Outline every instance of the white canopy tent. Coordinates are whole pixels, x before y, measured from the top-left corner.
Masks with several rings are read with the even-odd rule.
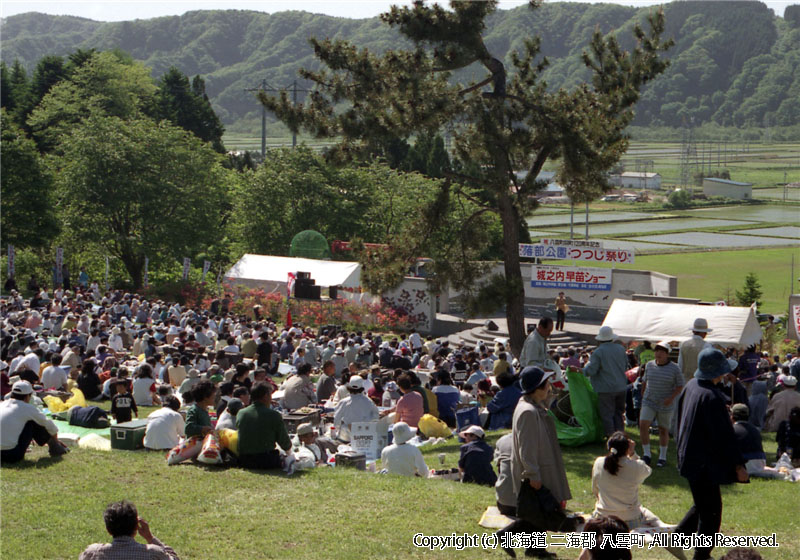
[[[762,339],[762,331],[752,308],[744,307],[710,306],[625,300],[617,299],[612,304],[603,322],[603,326],[611,326],[619,339],[623,341],[638,340],[647,340],[655,342],[660,340],[681,341],[691,338],[693,322],[697,318],[705,318],[712,332],[707,335],[706,341],[719,346],[744,348],[757,343]]]
[[[258,288],[262,288],[268,292],[280,289],[285,289],[289,273],[308,272],[317,285],[324,287],[339,286],[350,288],[360,288],[360,265],[356,262],[329,261],[301,258],[249,254],[245,254],[224,274],[224,280],[232,284]]]

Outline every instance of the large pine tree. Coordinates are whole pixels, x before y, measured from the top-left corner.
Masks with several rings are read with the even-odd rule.
[[[605,171],[617,161],[628,145],[623,130],[630,121],[641,88],[667,67],[660,55],[672,43],[662,41],[664,17],[660,11],[649,17],[649,33],[637,26],[633,29],[638,45],[629,53],[622,49],[614,36],[604,37],[596,31],[583,60],[592,73],[592,83],[550,93],[540,76],[548,61],[540,56],[538,38],[526,39],[524,53],[512,53],[510,69],[490,52],[483,39],[487,17],[497,9],[497,2],[452,1],[449,9],[417,1],[410,7],[394,7],[380,18],[412,42],[413,48],[386,51],[381,57],[343,40],[310,40],[323,70],[302,70],[300,75],[316,84],[308,102],[294,107],[286,93],[274,98],[262,94],[261,101],[294,131],[302,128],[319,137],[340,138],[327,155],[336,162],[383,155],[396,139],[448,129],[453,140],[456,172],[448,171],[445,186],[432,211],[421,217],[420,235],[428,237],[441,214],[435,210],[450,196],[464,195],[461,184],[479,190],[477,215],[484,212],[498,213],[503,225],[504,284],[502,288],[513,352],[518,354],[524,341],[524,290],[518,246],[523,220],[537,207],[533,196],[543,185],[535,180],[547,160],[558,161],[558,177],[574,201],[589,200],[606,188]],[[467,263],[436,263],[436,273],[460,288],[475,289],[475,269]],[[473,65],[484,67],[487,78],[472,84],[451,83],[451,72]],[[415,245],[404,242],[391,250],[395,258],[409,260],[415,256]],[[517,170],[526,170],[525,180],[518,179]],[[530,7],[536,9],[541,2],[533,0]],[[459,241],[469,243],[469,235]]]

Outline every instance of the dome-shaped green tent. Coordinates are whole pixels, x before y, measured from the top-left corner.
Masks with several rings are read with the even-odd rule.
[[[291,241],[290,252],[290,257],[296,257],[316,259],[330,259],[332,255],[326,238],[319,232],[312,230],[305,230],[295,235]]]

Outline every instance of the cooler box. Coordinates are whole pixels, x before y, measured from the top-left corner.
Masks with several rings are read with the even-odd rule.
[[[359,470],[366,470],[366,457],[364,453],[360,453],[353,451],[344,451],[335,454],[336,463],[336,467],[353,467]]]
[[[458,431],[461,431],[470,425],[480,426],[479,410],[477,406],[456,410],[456,418]]]
[[[134,450],[143,448],[143,439],[144,439],[147,420],[143,419],[136,420],[115,425],[110,426],[111,444],[112,449]]]

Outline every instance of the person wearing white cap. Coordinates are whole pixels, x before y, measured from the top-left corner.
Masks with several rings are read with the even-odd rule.
[[[800,406],[800,394],[797,390],[798,381],[796,377],[790,375],[783,378],[783,383],[784,389],[773,396],[767,409],[764,432],[777,431],[778,427],[782,421],[788,420],[792,409],[796,407]]]
[[[657,467],[666,466],[669,437],[669,429],[674,408],[674,401],[683,389],[684,381],[682,373],[679,367],[669,359],[670,346],[668,341],[662,341],[654,346],[655,359],[646,363],[644,375],[642,379],[642,391],[643,397],[639,424],[643,453],[642,460],[649,466],[651,462],[650,443],[650,426],[655,418],[658,422],[660,452]]]
[[[699,353],[704,349],[712,346],[705,339],[707,334],[713,330],[708,327],[707,319],[701,318],[694,319],[692,330],[692,337],[682,342],[679,347],[678,366],[681,370],[686,383],[693,378],[697,367]]]
[[[623,417],[625,412],[627,381],[625,373],[628,368],[628,364],[626,352],[622,345],[615,343],[616,337],[612,327],[605,325],[600,328],[596,339],[600,344],[591,354],[589,362],[583,369],[583,373],[589,377],[593,388],[597,394],[598,400],[597,408],[607,437],[618,431],[624,431],[625,426]]]
[[[30,403],[33,393],[33,386],[28,381],[17,381],[12,387],[9,399],[0,403],[0,462],[5,463],[15,463],[21,461],[31,442],[35,441],[40,446],[48,445],[50,455],[54,457],[63,455],[68,452],[67,448],[57,440],[58,428],[37,407]]]
[[[458,463],[459,469],[462,475],[462,483],[474,483],[489,486],[494,486],[497,480],[497,476],[492,466],[494,451],[490,445],[485,441],[485,431],[477,425],[470,425],[458,434],[467,442],[460,447],[460,457]]]
[[[350,429],[353,422],[364,422],[377,421],[379,418],[379,412],[377,407],[368,396],[364,393],[364,381],[359,375],[353,375],[349,380],[347,384],[347,389],[349,396],[340,401],[336,406],[334,412],[334,425],[339,439],[348,443],[350,439]]]
[[[417,476],[425,478],[429,478],[429,470],[420,451],[416,446],[406,443],[413,438],[416,430],[403,422],[397,422],[392,429],[393,443],[382,450],[381,457],[381,462],[383,469],[386,473],[407,476]]]

